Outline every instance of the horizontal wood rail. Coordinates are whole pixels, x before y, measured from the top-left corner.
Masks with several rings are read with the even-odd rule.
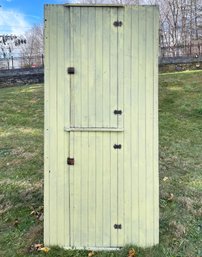
[[[66,127],[63,129],[67,132],[122,132],[125,130],[122,128],[108,128],[94,127],[96,128],[90,127],[74,127],[72,128]]]

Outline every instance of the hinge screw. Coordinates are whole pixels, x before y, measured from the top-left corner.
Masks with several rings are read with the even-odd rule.
[[[114,21],[113,25],[116,27],[121,26],[122,26],[123,22],[122,24],[122,21]]]
[[[114,114],[117,115],[121,115],[122,114],[122,110],[114,110]]]
[[[67,160],[67,164],[70,165],[74,165],[75,161],[74,162],[74,158],[72,158],[68,157]]]
[[[122,145],[120,144],[114,144],[113,148],[114,146],[114,149],[121,149]]]

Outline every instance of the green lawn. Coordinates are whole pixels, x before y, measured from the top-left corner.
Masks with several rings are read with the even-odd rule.
[[[159,78],[160,84],[159,112],[160,124],[160,242],[159,246],[144,250],[133,246],[136,252],[136,256],[145,257],[193,257],[202,256],[202,71],[186,72],[161,74]],[[67,251],[57,248],[51,249],[48,254],[36,252],[31,245],[43,242],[43,148],[43,85],[31,85],[19,87],[0,89],[0,194],[0,257],[31,256],[50,256],[54,257],[77,256],[89,256],[87,251]],[[128,256],[128,251],[132,246],[128,246],[120,251],[109,253],[99,252],[94,256],[103,257]]]

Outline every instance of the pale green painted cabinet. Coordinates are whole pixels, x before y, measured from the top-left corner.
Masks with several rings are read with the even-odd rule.
[[[45,5],[45,143],[44,230],[44,240],[46,245],[58,245],[64,247],[107,249],[120,247],[133,243],[140,246],[151,246],[157,244],[159,240],[158,143],[158,8],[154,6],[122,6],[102,5],[96,6],[62,5]]]

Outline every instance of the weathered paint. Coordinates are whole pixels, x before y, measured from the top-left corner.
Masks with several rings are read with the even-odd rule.
[[[154,6],[102,6],[46,5],[45,10],[45,160],[44,210],[44,240],[46,245],[59,245],[64,247],[109,248],[119,247],[132,243],[142,246],[149,246],[157,244],[159,240],[158,177],[158,81],[157,77],[158,51],[158,8]],[[75,158],[75,165],[66,165],[67,157]],[[67,72],[67,67],[75,67],[75,74],[70,76]],[[112,24],[117,20],[123,21],[123,25],[117,28]],[[122,115],[115,115],[113,110],[122,110]],[[113,144],[122,144],[121,149],[114,149]],[[114,224],[122,224],[122,229],[114,229]]]

